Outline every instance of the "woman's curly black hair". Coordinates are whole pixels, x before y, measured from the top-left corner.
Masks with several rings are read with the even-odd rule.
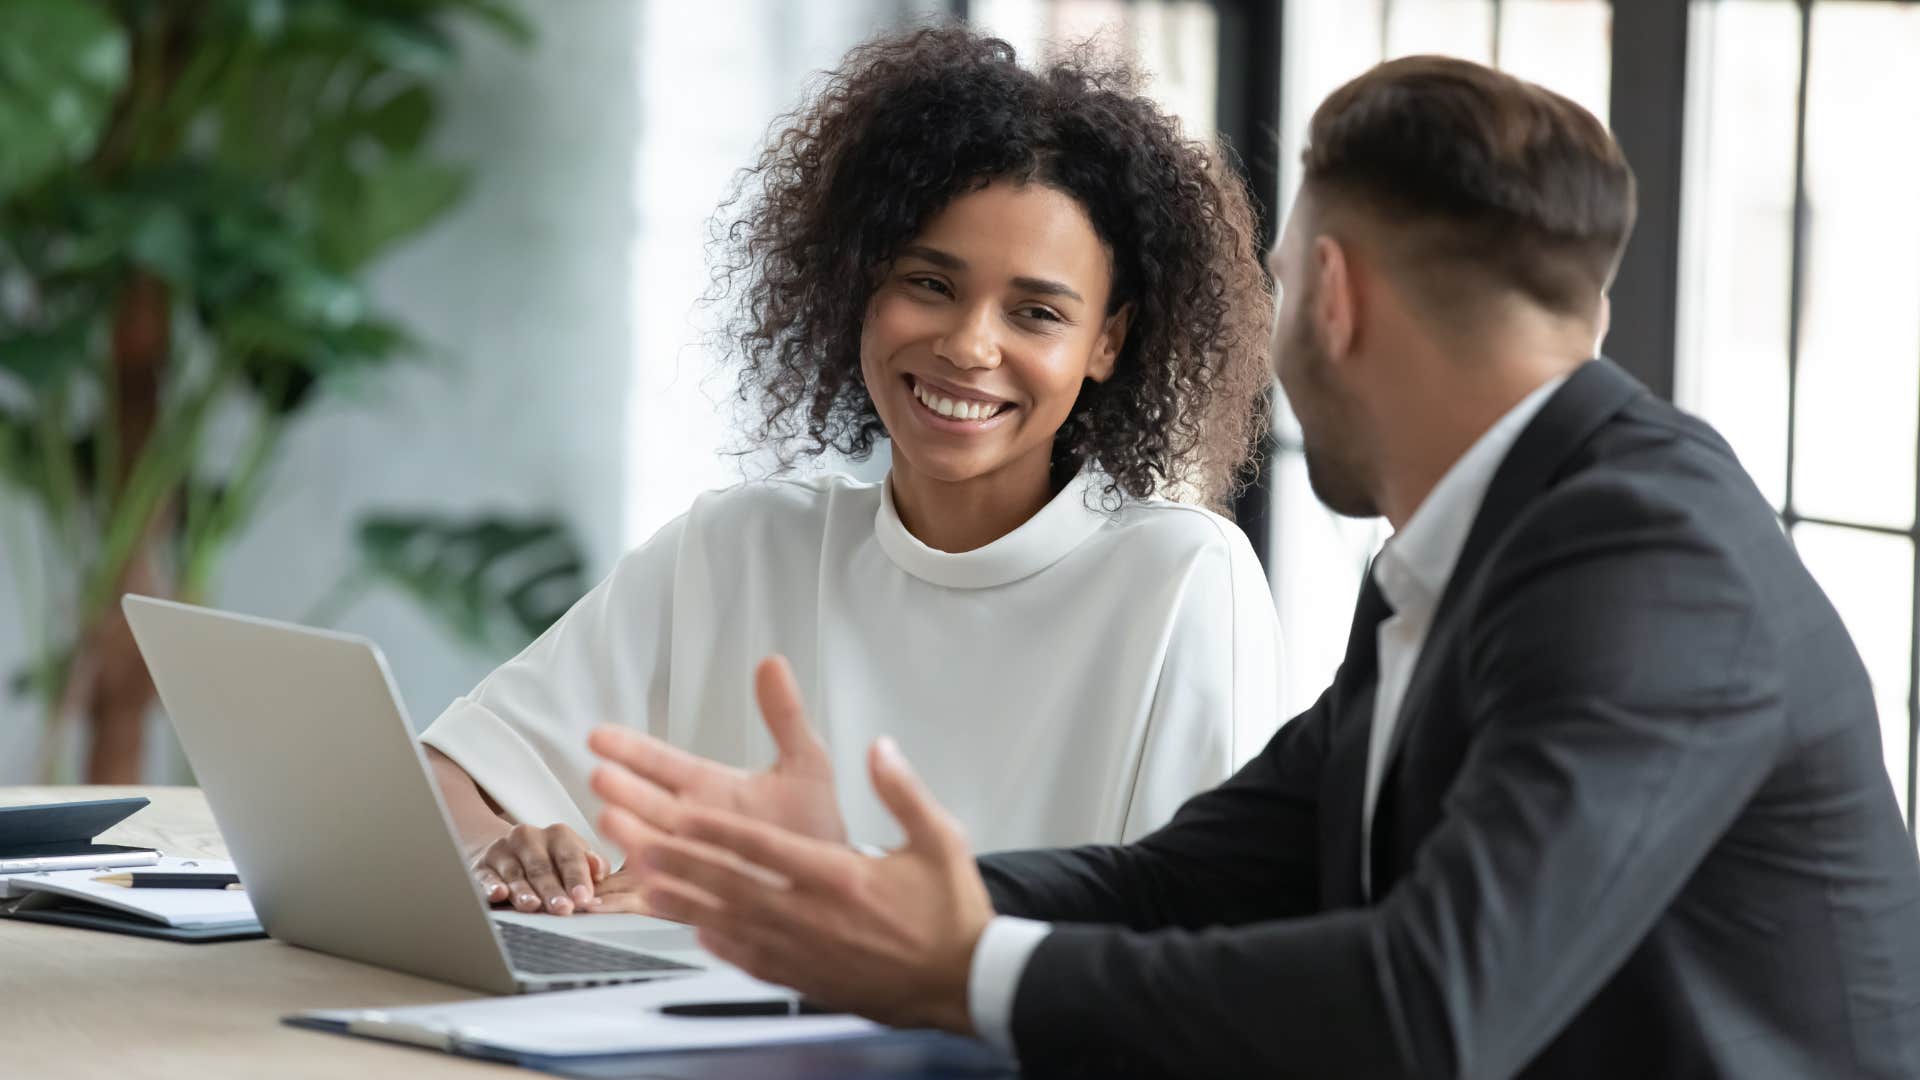
[[[742,368],[739,396],[761,419],[755,441],[775,449],[782,467],[831,448],[860,459],[885,432],[862,377],[861,328],[879,273],[953,198],[999,179],[1037,183],[1062,191],[1080,203],[1112,257],[1114,276],[1109,312],[1132,303],[1131,323],[1113,375],[1104,383],[1087,382],[1054,442],[1056,477],[1092,461],[1109,479],[1108,495],[1190,497],[1220,507],[1268,423],[1266,334],[1272,294],[1259,265],[1254,214],[1241,179],[1209,146],[1183,137],[1177,122],[1140,94],[1135,70],[1083,47],[1032,72],[1018,67],[1011,45],[953,26],[877,38],[853,49],[802,109],[781,119],[758,161],[744,171],[716,221],[717,261],[711,302],[732,300],[722,342]]]

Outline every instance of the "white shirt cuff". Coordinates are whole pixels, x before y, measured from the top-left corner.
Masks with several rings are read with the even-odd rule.
[[[971,963],[968,987],[968,1007],[975,1031],[981,1039],[1010,1056],[1016,1055],[1011,1032],[1012,1013],[1017,990],[1026,965],[1032,953],[1052,930],[1051,923],[998,915],[990,921],[976,944]]]

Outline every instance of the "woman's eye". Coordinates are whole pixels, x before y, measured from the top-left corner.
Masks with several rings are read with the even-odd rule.
[[[909,284],[919,289],[930,291],[942,296],[951,296],[951,291],[942,280],[932,278],[916,277],[907,279]]]
[[[1057,313],[1047,308],[1036,306],[1029,306],[1017,310],[1015,314],[1024,317],[1043,321],[1060,322],[1064,321]]]

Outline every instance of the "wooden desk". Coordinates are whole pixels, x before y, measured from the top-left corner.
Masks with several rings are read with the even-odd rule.
[[[0,977],[5,1003],[0,1009],[0,1075],[16,1077],[212,1080],[264,1077],[510,1077],[516,1074],[493,1065],[285,1027],[279,1017],[311,1008],[404,1005],[475,997],[471,991],[266,940],[194,945],[0,919]],[[222,857],[227,854],[201,792],[192,788],[0,788],[0,806],[145,794],[153,804],[101,837],[102,842],[152,846],[172,855]]]

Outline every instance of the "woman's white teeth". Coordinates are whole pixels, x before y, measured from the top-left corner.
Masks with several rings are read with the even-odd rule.
[[[951,399],[931,391],[923,385],[916,383],[913,389],[915,396],[930,409],[945,417],[963,420],[985,419],[998,411],[999,405],[980,402],[973,402]]]

